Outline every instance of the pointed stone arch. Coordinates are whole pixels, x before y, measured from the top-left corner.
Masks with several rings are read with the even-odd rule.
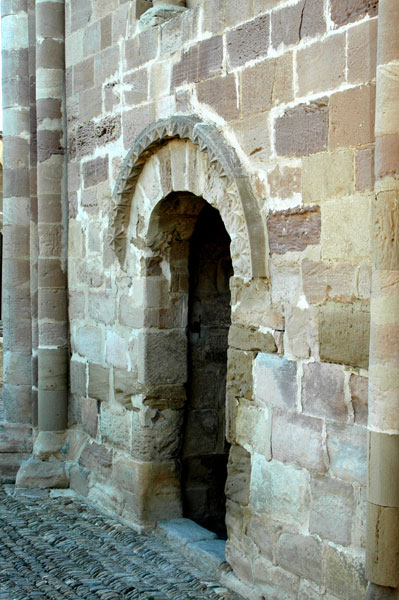
[[[232,254],[235,273],[249,279],[267,277],[267,270],[265,229],[258,200],[253,190],[250,178],[233,148],[214,125],[201,121],[198,117],[179,115],[157,121],[144,129],[135,140],[124,161],[113,192],[109,229],[110,244],[123,268],[127,250],[129,222],[135,195],[141,175],[151,157],[175,140],[186,140],[196,147],[197,151],[206,154],[209,175],[220,180],[218,194],[203,194],[204,198],[219,210],[235,249]],[[197,193],[188,183],[177,189],[173,185],[170,191],[185,191]],[[185,156],[186,164],[190,159],[190,155],[187,151]],[[160,192],[158,201],[163,197]]]

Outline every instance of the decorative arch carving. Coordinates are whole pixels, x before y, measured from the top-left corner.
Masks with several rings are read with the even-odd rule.
[[[210,164],[220,178],[224,179],[226,190],[237,196],[245,225],[251,272],[246,274],[254,278],[267,276],[265,229],[258,202],[253,190],[250,179],[235,151],[226,141],[223,136],[214,125],[201,121],[198,117],[179,115],[160,120],[148,126],[138,135],[125,159],[114,188],[110,218],[109,231],[110,244],[122,266],[123,265],[128,241],[127,236],[132,200],[141,174],[146,163],[152,155],[173,140],[189,140],[202,151],[206,153]]]

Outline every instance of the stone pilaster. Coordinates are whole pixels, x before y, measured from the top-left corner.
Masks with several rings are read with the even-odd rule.
[[[4,196],[3,299],[4,341],[4,376],[3,399],[7,421],[17,423],[30,423],[32,418],[31,391],[32,387],[31,348],[32,329],[30,285],[30,219],[31,212],[30,189],[30,123],[28,1],[20,0],[12,0],[2,5],[3,83],[4,160],[3,191]]]
[[[65,165],[65,154],[64,123],[65,105],[64,0],[36,0],[36,90],[38,167],[37,171],[39,252],[38,267],[38,424],[40,431],[60,431],[67,427],[67,376],[68,350],[66,296],[66,215],[64,185],[66,172]]]
[[[371,306],[369,414],[369,469],[366,576],[371,583],[368,593],[369,598],[384,598],[399,586],[399,350],[399,116],[397,108],[399,93],[399,43],[397,32],[399,25],[399,6],[396,0],[380,0],[379,7],[376,108],[376,179],[372,218],[372,244],[373,276]]]

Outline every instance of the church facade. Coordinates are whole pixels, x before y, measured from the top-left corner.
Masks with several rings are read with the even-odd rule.
[[[399,597],[399,110],[399,7],[395,0],[282,0],[2,0],[4,141],[3,226],[4,421],[0,423],[0,479],[22,488],[70,488],[100,508],[145,530],[165,519],[188,517],[226,539],[226,555],[238,592],[251,599],[350,600]]]

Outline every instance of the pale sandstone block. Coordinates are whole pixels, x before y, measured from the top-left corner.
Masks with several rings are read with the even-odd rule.
[[[273,458],[283,463],[294,463],[311,471],[322,473],[326,471],[322,441],[322,435],[323,423],[321,419],[285,411],[281,409],[274,409],[273,414],[272,439],[272,452]]]
[[[374,157],[374,146],[369,146],[360,149],[356,152],[355,163],[356,189],[361,192],[374,189],[375,176],[374,175],[374,168],[375,164]]]
[[[109,380],[110,374],[110,370],[107,368],[97,364],[89,363],[89,374],[88,395],[92,398],[99,401],[109,401],[110,385]]]
[[[273,565],[273,563],[265,558],[260,557],[255,559],[253,566],[253,579],[256,586],[260,586],[262,593],[268,593],[273,598],[284,600],[296,600],[299,584],[299,577],[278,566]]]
[[[232,444],[229,455],[229,458],[227,468],[228,473],[227,477],[225,490],[226,498],[231,502],[237,503],[243,506],[247,506],[249,499],[249,488],[251,468],[251,456],[245,449],[238,445]]]
[[[317,304],[322,303],[329,299],[342,302],[349,302],[353,301],[357,291],[356,286],[359,280],[358,274],[355,265],[343,262],[333,264],[323,261],[317,262],[306,259],[301,262],[303,292],[309,304]]]
[[[123,369],[127,368],[128,364],[128,345],[126,340],[115,332],[108,330],[106,334],[106,342],[105,346],[106,356],[106,362],[111,365]]]
[[[297,44],[302,38],[311,37],[324,33],[326,27],[325,23],[323,7],[321,3],[317,0],[302,0],[292,6],[284,7],[280,10],[274,11],[271,16],[272,26],[272,34],[271,36],[273,48],[277,48],[282,45],[286,45]]]
[[[239,397],[251,400],[253,391],[252,370],[253,360],[255,356],[255,352],[244,351],[231,348],[228,349],[227,372],[226,393],[228,397]]]
[[[254,363],[253,375],[254,379],[254,396],[257,401],[272,407],[276,407],[294,410],[296,406],[297,398],[297,364],[282,357],[261,353],[256,356]]]
[[[254,328],[244,327],[237,325],[232,325],[230,328],[228,341],[230,346],[242,350],[248,350],[252,351],[255,350],[266,353],[272,353],[276,352],[276,345],[273,336],[270,332],[264,333],[259,330]]]
[[[302,165],[302,198],[304,203],[314,203],[319,204],[330,198],[338,198],[342,196],[350,196],[354,191],[354,158],[352,150],[342,150],[344,151],[322,153],[316,154],[303,158]]]
[[[354,511],[354,494],[352,485],[343,482],[339,480],[326,477],[314,477],[311,483],[312,505],[310,517],[309,529],[310,533],[315,534],[339,544],[347,546],[351,544],[351,538],[352,522]]]
[[[285,313],[286,323],[286,328],[284,334],[284,346],[286,354],[298,358],[306,358],[317,355],[318,351],[318,312],[314,306],[304,310],[294,306],[287,306]]]
[[[272,415],[271,410],[266,407],[262,408],[253,405],[253,403],[241,398],[238,404],[236,419],[236,441],[251,453],[256,452],[263,455],[269,460],[272,458],[271,453],[271,422]]]
[[[110,326],[115,320],[115,308],[116,301],[113,292],[106,291],[104,292],[89,292],[88,301],[89,316],[97,323],[103,323]]]
[[[327,449],[333,474],[337,477],[351,483],[356,481],[365,487],[367,475],[367,428],[356,425],[347,425],[335,423],[327,423]]]
[[[91,438],[95,439],[97,436],[99,420],[98,409],[98,405],[96,400],[92,398],[83,398],[80,400],[81,404],[81,415],[82,425],[84,430]]]
[[[279,565],[291,572],[311,580],[317,583],[321,583],[322,573],[322,549],[321,542],[314,537],[301,535],[293,535],[285,533],[280,536],[277,546],[277,560]]]
[[[321,359],[327,362],[341,363],[364,368],[368,368],[369,356],[370,312],[369,303],[365,301],[357,301],[352,304],[344,305],[330,302],[320,308],[320,334],[319,343]]]
[[[361,86],[333,94],[330,98],[329,106],[330,110],[329,143],[330,149],[335,149],[341,147],[352,147],[370,143],[374,141],[375,101],[375,84]]]
[[[255,453],[252,458],[252,466],[250,484],[250,506],[258,513],[266,513],[276,520],[284,521],[296,530],[302,527],[309,521],[310,493],[309,474],[304,470],[285,465],[275,460],[268,462],[264,456]]]
[[[86,378],[86,363],[76,361],[72,359],[70,362],[69,374],[70,376],[70,384],[71,392],[80,396],[86,396],[87,385]]]
[[[109,408],[102,405],[100,416],[100,423],[101,439],[106,443],[112,445],[113,448],[130,451],[132,424],[132,413],[125,411],[120,407],[109,410]]]
[[[268,327],[275,329],[284,329],[284,319],[277,307],[272,305],[269,287],[267,281],[263,279],[255,279],[245,283],[240,278],[235,278],[230,281],[232,298],[231,302],[232,308],[232,322],[247,326],[252,326],[257,328],[261,326]]]
[[[369,257],[370,249],[370,226],[371,196],[353,196],[350,198],[342,198],[324,202],[321,207],[321,217],[322,221],[321,236],[322,255],[323,259],[357,259],[361,257]]]
[[[282,199],[286,199],[292,197],[293,195],[301,192],[301,169],[297,168],[285,167],[276,166],[272,171],[268,173],[268,179],[271,197],[278,197]]]
[[[256,113],[269,111],[274,106],[284,102],[290,102],[293,98],[293,62],[291,53],[286,53],[282,57],[269,59],[261,62],[252,67],[244,69],[240,74],[241,102],[241,109],[244,116]]]
[[[286,303],[296,303],[301,287],[300,288],[301,281],[300,266],[298,262],[294,261],[285,260],[285,258],[280,259],[280,256],[274,255],[269,262],[272,286],[272,299],[273,303],[277,304],[281,302]],[[275,329],[284,329],[284,327],[278,327]]]
[[[331,36],[320,42],[314,44],[298,51],[297,58],[298,96],[304,96],[310,93],[321,92],[337,88],[345,81],[346,45],[345,33]]]
[[[258,162],[267,161],[270,154],[270,141],[268,127],[268,123],[269,113],[262,113],[249,117],[245,118],[232,124],[234,131],[241,146],[245,153],[250,157],[252,161]]]
[[[77,352],[82,356],[92,362],[97,363],[102,363],[104,352],[104,341],[102,332],[99,328],[90,326],[84,326],[77,329],[74,341],[74,345]]]

